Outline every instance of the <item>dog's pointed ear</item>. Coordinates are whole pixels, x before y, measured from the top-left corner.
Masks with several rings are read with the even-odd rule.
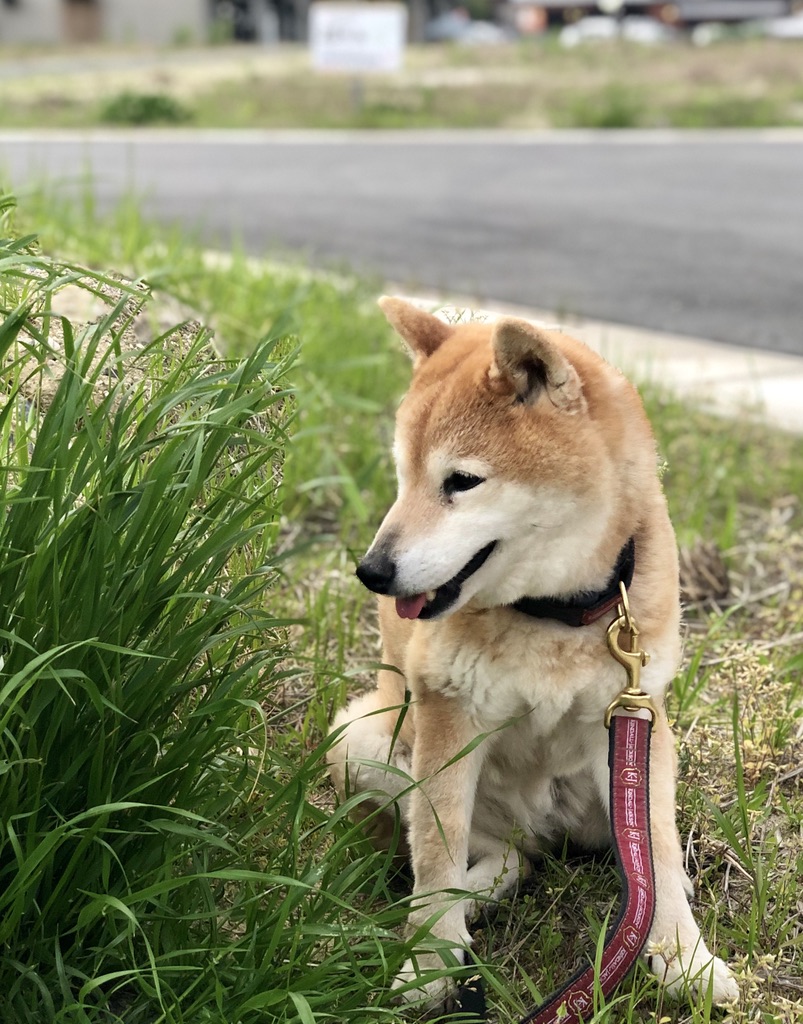
[[[549,333],[524,320],[505,316],[494,324],[492,338],[494,361],[491,371],[491,378],[511,387],[519,402],[533,404],[545,393],[553,405],[571,413],[585,412],[587,406],[579,376],[573,366],[550,337]]]
[[[390,324],[401,338],[416,363],[428,357],[451,335],[452,329],[448,324],[405,300],[397,297],[383,296],[377,301]]]

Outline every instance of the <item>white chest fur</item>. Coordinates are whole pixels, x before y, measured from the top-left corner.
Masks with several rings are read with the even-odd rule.
[[[606,792],[608,735],[603,723],[605,708],[626,683],[625,669],[611,658],[605,640],[606,621],[576,630],[548,621],[534,621],[511,611],[464,616],[461,624],[445,622],[442,628],[430,629],[412,649],[411,676],[421,675],[425,685],[458,702],[478,735],[485,735],[483,766],[477,789],[473,830],[500,837],[506,836],[529,852],[535,852],[542,839],[553,840],[568,832],[580,841],[596,846],[607,834],[601,793]],[[642,686],[661,702],[677,661],[677,639],[669,632],[664,638],[651,637],[653,659],[642,675]]]
[[[605,636],[608,620],[576,629],[547,620],[534,620],[513,610],[496,610],[461,616],[439,623],[424,623],[409,650],[406,669],[409,679],[422,678],[426,686],[458,701],[480,732],[496,729],[509,720],[529,715],[536,734],[551,735],[564,715],[570,712],[576,720],[589,722],[601,717],[609,701],[626,685],[625,671],[608,653]],[[671,630],[662,637],[647,637],[652,660],[642,673],[642,686],[654,697],[661,701],[677,662],[677,637]]]

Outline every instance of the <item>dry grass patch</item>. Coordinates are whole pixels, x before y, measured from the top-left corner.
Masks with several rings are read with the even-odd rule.
[[[9,80],[6,86],[0,124],[7,126],[64,127],[96,124],[116,108],[114,100],[124,97],[125,123],[131,123],[131,109],[136,106],[141,123],[171,123],[176,111],[197,127],[321,128],[496,127],[531,129],[555,127],[749,127],[803,124],[803,90],[799,70],[803,56],[803,42],[741,39],[698,49],[685,42],[656,48],[621,42],[564,50],[551,38],[485,48],[411,47],[403,72],[366,77],[356,87],[352,77],[314,74],[305,50],[288,48],[270,54],[243,48],[155,58],[141,67],[121,59],[119,69],[105,65],[73,72]]]

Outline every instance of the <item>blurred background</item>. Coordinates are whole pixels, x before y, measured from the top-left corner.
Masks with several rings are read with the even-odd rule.
[[[798,315],[803,238],[799,184],[803,169],[803,14],[796,0],[680,0],[674,3],[479,0],[455,7],[442,0],[403,3],[270,0],[5,0],[0,6],[0,126],[0,163],[13,183],[57,178],[68,191],[88,175],[101,211],[136,193],[146,214],[199,231],[210,246],[241,244],[252,254],[293,253],[316,267],[348,267],[408,291],[532,307],[558,319],[581,316],[803,355]]]
[[[496,42],[517,35],[537,35],[572,24],[577,31],[561,34],[565,45],[587,38],[609,38],[618,32],[600,22],[587,24],[588,17],[615,17],[620,23],[618,34],[645,42],[671,39],[673,29],[691,33],[695,42],[703,43],[728,34],[757,34],[781,37],[800,36],[800,25],[788,20],[795,10],[795,0],[683,0],[662,4],[647,0],[602,0],[598,2],[565,2],[561,0],[479,0],[457,5],[445,0],[408,0],[410,42],[429,40],[459,40],[478,43]],[[3,0],[2,41],[13,44],[140,43],[160,46],[233,40],[263,43],[306,41],[308,35],[310,0],[173,0],[169,3],[149,0]]]
[[[335,803],[322,758],[329,721],[351,692],[372,685],[379,655],[374,603],[353,572],[393,496],[392,421],[410,366],[375,304],[380,291],[407,293],[450,318],[507,311],[563,325],[632,375],[655,431],[662,480],[678,536],[684,606],[684,659],[667,700],[680,749],[679,822],[703,931],[740,977],[741,1001],[720,1019],[707,1001],[666,1003],[646,970],[635,970],[611,1005],[622,1024],[799,1024],[803,1017],[803,768],[803,14],[799,0],[679,0],[675,3],[382,0],[0,0],[0,650],[0,1020],[5,1024],[311,1024],[384,1024],[397,1018],[388,986],[408,953],[401,938],[407,890],[389,855],[374,851]],[[474,948],[498,1024],[516,1024],[534,998],[564,980],[604,932],[616,886],[612,865],[546,858],[531,891],[482,923]]]

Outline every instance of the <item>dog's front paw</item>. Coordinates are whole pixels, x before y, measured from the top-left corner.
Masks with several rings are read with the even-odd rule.
[[[446,968],[445,959],[435,953],[424,953],[407,960],[392,984],[392,990],[397,1001],[415,1005],[426,1010],[439,1009],[445,1005],[456,990],[456,982],[454,978],[441,975]],[[456,963],[462,965],[465,961],[465,949],[456,948],[450,951]]]
[[[701,940],[694,950],[678,950],[676,944],[661,943],[648,945],[646,958],[651,970],[673,996],[678,997],[690,992],[699,995],[710,993],[714,1005],[734,1003],[739,997],[739,987],[731,971],[724,961],[710,953]]]

